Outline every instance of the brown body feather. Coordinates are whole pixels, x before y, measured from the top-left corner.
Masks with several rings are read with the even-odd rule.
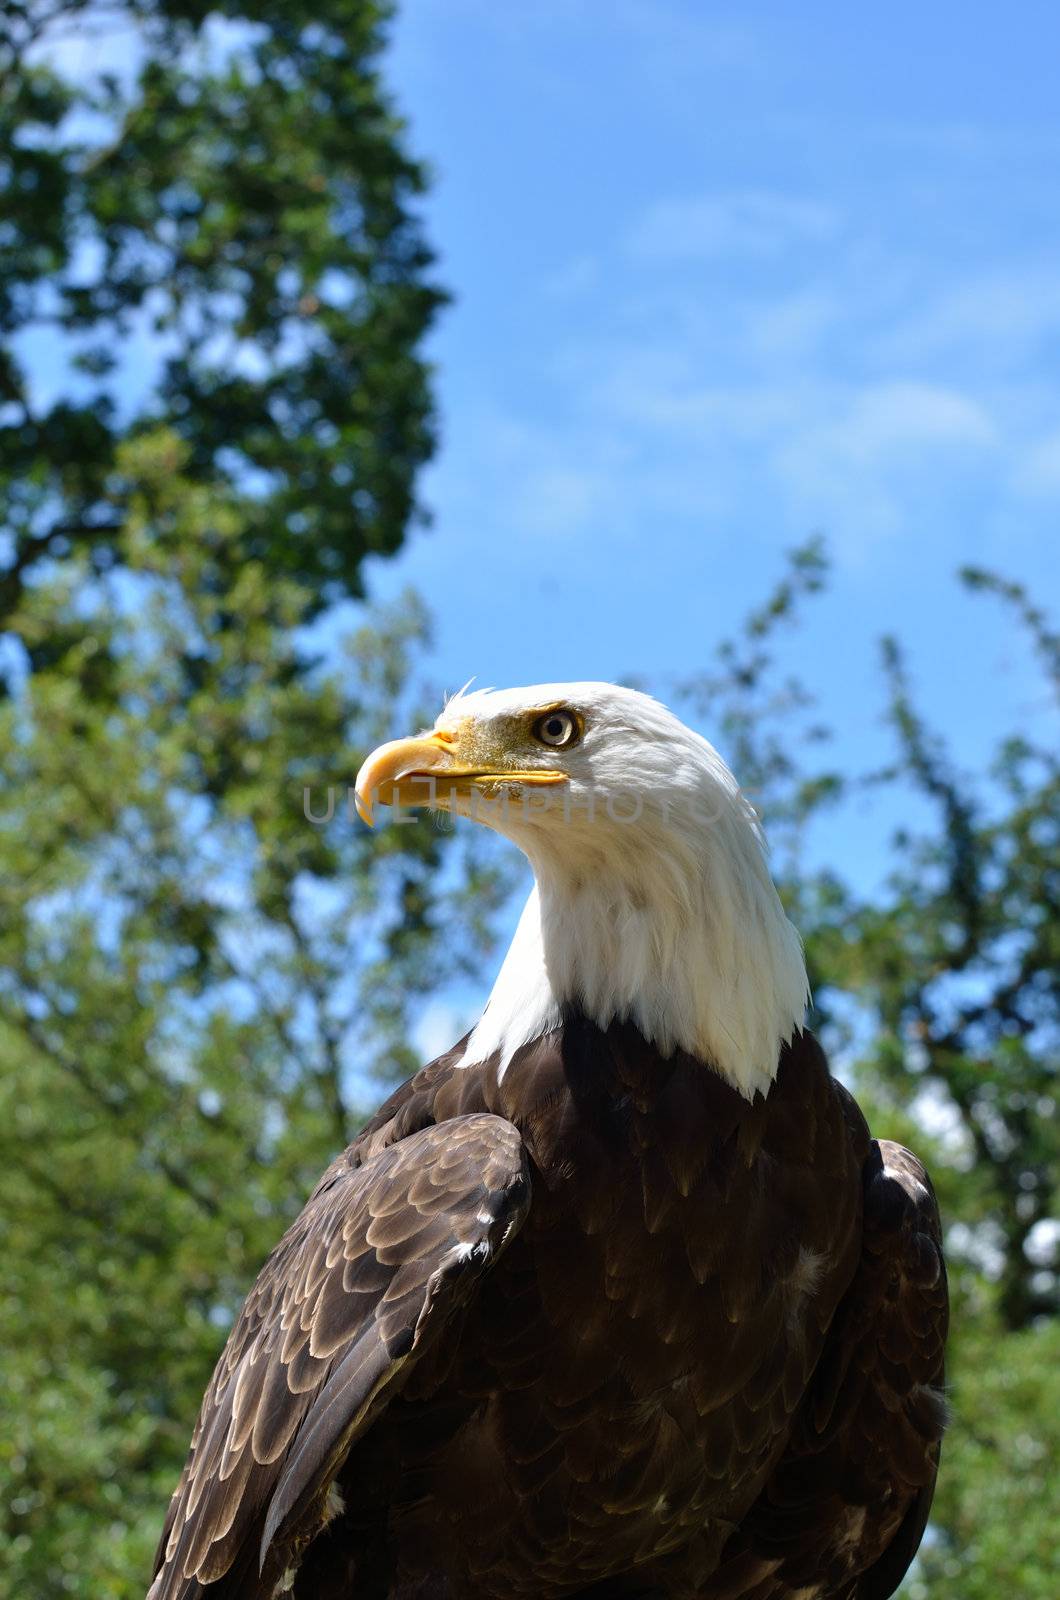
[[[628,1025],[602,1031],[574,1014],[557,1030],[521,1049],[501,1076],[495,1060],[460,1070],[458,1047],[402,1086],[331,1169],[257,1281],[212,1380],[164,1532],[151,1600],[251,1600],[289,1591],[298,1600],[548,1600],[552,1597],[700,1597],[704,1600],[886,1599],[899,1582],[922,1536],[938,1461],[946,1300],[937,1211],[921,1165],[899,1146],[876,1145],[809,1034],[784,1049],[772,1092],[750,1104],[704,1064],[680,1053],[665,1061]]]

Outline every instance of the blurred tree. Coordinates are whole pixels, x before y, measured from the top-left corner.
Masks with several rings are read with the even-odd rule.
[[[783,674],[780,630],[827,581],[825,552],[816,540],[796,551],[776,591],[719,650],[716,668],[679,687],[728,753],[766,820],[784,896],[804,937],[815,1000],[814,1025],[854,1086],[876,1132],[906,1141],[926,1159],[940,1193],[954,1301],[951,1377],[954,1419],[944,1452],[932,1529],[907,1593],[929,1600],[991,1600],[1000,1588],[1025,1600],[1045,1600],[1056,1593],[1054,1466],[1060,1454],[1060,1331],[1056,1323],[1060,1210],[1056,1096],[1060,1043],[1060,762],[1055,749],[1020,731],[1004,741],[991,768],[973,778],[961,776],[918,710],[901,648],[894,639],[882,640],[883,702],[896,744],[895,760],[883,771],[854,775],[829,762],[828,736],[808,686]],[[830,806],[884,788],[921,797],[929,823],[920,831],[902,827],[891,840],[891,870],[877,892],[867,894],[809,860],[806,838]],[[988,572],[968,568],[960,576],[969,590],[997,596],[1012,607],[1040,661],[1051,698],[1060,694],[1060,638],[1022,588]]]
[[[380,85],[376,62],[386,8],[363,0],[323,0],[304,25],[287,6],[140,0],[104,6],[33,0],[4,7],[0,59],[0,1188],[0,1322],[8,1421],[0,1436],[0,1595],[138,1597],[209,1369],[249,1280],[321,1169],[356,1124],[360,1074],[408,1068],[409,1004],[479,950],[496,893],[495,877],[429,824],[369,834],[351,823],[344,796],[362,751],[415,713],[408,676],[426,624],[413,601],[345,633],[333,602],[361,595],[365,556],[396,550],[415,511],[414,475],[433,445],[429,387],[419,345],[441,300],[413,206],[423,182]]]
[[[122,564],[127,486],[115,457],[121,439],[164,424],[185,444],[184,471],[196,484],[224,484],[239,495],[239,535],[216,545],[212,581],[220,585],[248,558],[300,582],[306,611],[360,590],[363,555],[397,549],[414,508],[412,479],[432,446],[430,399],[418,345],[443,297],[427,275],[431,259],[412,207],[424,174],[407,156],[375,68],[387,6],[371,0],[324,0],[305,24],[280,0],[255,5],[197,0],[27,0],[7,6],[0,50],[0,330],[6,345],[0,375],[3,515],[13,547],[4,578],[4,612],[16,602],[21,584],[43,561],[76,552],[98,573]],[[29,329],[38,366],[72,366],[79,382],[57,402],[36,403],[22,373]],[[130,366],[141,363],[148,334],[163,364],[159,379],[137,408],[129,404]],[[61,76],[55,65],[71,58],[81,65],[77,80]],[[42,661],[65,649],[64,639],[36,647]],[[93,54],[109,64],[91,71]]]

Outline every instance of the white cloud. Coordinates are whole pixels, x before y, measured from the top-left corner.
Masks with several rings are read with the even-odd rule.
[[[863,557],[874,539],[897,537],[938,523],[939,497],[959,492],[959,486],[981,478],[985,460],[998,446],[998,433],[989,415],[974,399],[957,391],[921,383],[894,381],[840,391],[821,407],[809,408],[805,422],[776,444],[770,463],[792,502],[815,525],[824,525],[848,554]]]
[[[955,390],[917,382],[892,381],[865,387],[853,395],[850,405],[820,430],[819,437],[833,453],[852,462],[894,459],[926,447],[990,447],[996,440],[995,428],[985,410],[975,400]]]
[[[604,474],[590,467],[565,464],[547,444],[538,460],[527,463],[520,481],[513,487],[511,509],[516,528],[533,535],[560,538],[572,537],[598,520],[608,506],[608,480]]]
[[[1013,476],[1013,485],[1018,491],[1031,496],[1047,498],[1060,497],[1060,429],[1032,444],[1017,464]]]
[[[417,0],[417,20],[428,15],[436,26],[451,33],[455,25],[485,30],[523,50],[540,42],[552,52],[557,38],[598,44],[601,29],[607,29],[637,64],[638,69],[658,81],[655,87],[672,96],[679,80],[685,79],[701,92],[704,73],[759,75],[765,63],[761,37],[741,22],[708,15],[675,0],[563,0],[537,0],[531,5],[505,5],[493,0]]]
[[[632,256],[647,262],[686,262],[731,256],[771,257],[798,241],[818,243],[833,237],[839,229],[839,218],[831,208],[815,201],[767,191],[746,191],[734,194],[663,200],[650,206],[631,232],[627,245]]]
[[[749,190],[662,202],[616,225],[617,249],[601,239],[590,257],[574,258],[546,289],[573,302],[551,312],[563,333],[534,352],[529,386],[537,405],[523,413],[514,387],[476,437],[476,489],[480,504],[503,501],[507,526],[527,537],[590,545],[603,535],[625,548],[651,527],[659,538],[688,536],[694,528],[747,529],[747,507],[757,505],[762,525],[783,538],[815,526],[827,532],[839,558],[861,563],[875,542],[946,538],[962,553],[972,538],[985,550],[1002,529],[1028,526],[1026,497],[1060,497],[1060,435],[1054,387],[1045,380],[1053,334],[1060,338],[1060,278],[1014,260],[1010,271],[952,273],[944,289],[912,255],[889,252],[869,230],[812,198]],[[709,280],[703,263],[727,256]]]
[[[750,442],[767,440],[805,420],[813,384],[793,385],[783,382],[713,384],[693,382],[685,362],[668,362],[664,350],[625,352],[600,374],[590,393],[590,403],[601,418],[612,418],[631,430],[654,430],[667,435],[672,443],[684,437],[700,443]]]
[[[756,354],[768,360],[808,359],[818,349],[823,337],[841,320],[844,307],[833,290],[816,287],[784,296],[758,308],[749,328],[749,343]]]
[[[624,481],[627,462],[625,449],[606,429],[566,424],[564,419],[524,419],[495,408],[480,408],[463,429],[464,450],[450,453],[434,472],[435,480],[444,479],[444,494],[466,525],[479,527],[490,538],[575,542],[584,533],[603,525],[617,528],[623,521]]]
[[[984,362],[1010,367],[1023,366],[1028,359],[1041,355],[1043,342],[1060,335],[1060,274],[1055,267],[1045,270],[1010,270],[973,278],[933,296],[880,332],[873,342],[877,355],[892,361],[937,359]]]
[[[702,92],[704,72],[739,73],[743,78],[758,76],[768,67],[768,53],[763,47],[763,36],[742,22],[708,14],[706,9],[669,4],[662,0],[613,0],[609,8],[608,25],[622,27],[634,37],[642,64],[647,64],[663,81],[663,91],[672,97],[676,80],[683,74]],[[580,0],[594,26],[598,17],[596,0]]]

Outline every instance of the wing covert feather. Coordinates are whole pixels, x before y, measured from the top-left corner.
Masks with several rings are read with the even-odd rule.
[[[329,1168],[301,1214],[270,1256],[242,1308],[205,1395],[186,1464],[167,1514],[148,1600],[191,1600],[238,1562],[264,1566],[272,1545],[313,1536],[312,1517],[354,1439],[362,1433],[521,1224],[529,1205],[529,1175],[520,1135],[504,1118],[476,1113],[422,1129],[353,1166],[345,1155]]]

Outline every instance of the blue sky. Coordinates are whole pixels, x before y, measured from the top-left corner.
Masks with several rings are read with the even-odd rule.
[[[790,661],[819,691],[844,759],[868,767],[888,756],[876,639],[887,629],[904,639],[924,706],[968,769],[980,768],[1001,732],[1045,723],[1045,695],[1026,646],[996,603],[964,593],[953,574],[964,561],[997,567],[1055,603],[1060,499],[1060,120],[1055,87],[1060,15],[1053,6],[753,4],[725,9],[684,0],[407,0],[395,24],[388,74],[415,148],[436,174],[426,212],[443,279],[456,296],[434,339],[443,446],[422,487],[435,525],[371,578],[377,596],[413,582],[436,612],[433,675],[444,687],[642,674],[655,682],[702,667],[714,642],[768,589],[788,548],[820,530],[836,564],[831,588],[790,641]],[[840,814],[818,848],[862,882],[875,880],[898,809]]]
[[[445,684],[688,672],[773,578],[784,549],[820,529],[837,562],[833,589],[792,654],[827,693],[830,712],[858,751],[871,742],[880,700],[873,641],[887,627],[905,637],[930,707],[969,762],[979,761],[996,731],[1039,697],[1028,659],[997,610],[962,593],[952,578],[961,561],[983,562],[1052,592],[1060,493],[1060,214],[1054,201],[1060,142],[1054,75],[1060,16],[1048,7],[893,6],[871,13],[837,4],[755,4],[731,11],[673,0],[547,0],[531,6],[476,0],[408,0],[395,27],[388,72],[414,144],[436,172],[427,213],[444,280],[457,297],[433,342],[443,426],[442,452],[423,482],[435,527],[372,579],[379,595],[414,581],[437,613],[436,673]]]

